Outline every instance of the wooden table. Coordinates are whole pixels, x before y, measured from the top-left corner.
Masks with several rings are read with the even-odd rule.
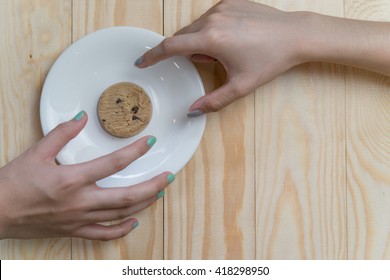
[[[95,242],[72,238],[37,240],[6,240],[1,242],[0,259],[390,259],[390,79],[380,75],[339,65],[310,63],[292,69],[245,98],[219,112],[208,116],[206,131],[200,146],[193,158],[177,176],[177,180],[168,188],[166,196],[152,207],[136,215],[141,226],[124,238],[108,242]],[[86,34],[105,27],[120,25],[139,26],[169,36],[198,17],[217,1],[205,0],[90,0],[0,0],[0,166],[4,165],[42,137],[39,120],[39,101],[43,82],[48,71],[59,54],[74,41]],[[390,2],[385,0],[370,1],[360,0],[297,0],[293,1],[270,0],[258,1],[286,10],[309,10],[336,16],[383,21],[390,20]],[[197,65],[208,92],[222,84],[225,74],[219,64]]]

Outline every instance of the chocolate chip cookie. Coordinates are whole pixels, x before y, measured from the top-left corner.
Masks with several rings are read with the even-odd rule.
[[[101,124],[105,131],[111,135],[116,137],[123,138],[134,136],[143,130],[148,124],[152,115],[152,107],[149,96],[146,93],[141,87],[135,84],[127,82],[122,82],[113,85],[106,89],[100,97],[98,103],[98,116]]]

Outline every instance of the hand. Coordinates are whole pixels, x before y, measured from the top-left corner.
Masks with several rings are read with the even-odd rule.
[[[271,7],[245,0],[222,0],[194,22],[175,33],[173,37],[167,38],[154,48],[148,51],[134,63],[141,68],[147,67],[171,56],[180,55],[190,56],[194,62],[208,62],[217,59],[224,67],[227,73],[227,80],[224,85],[194,102],[190,108],[188,116],[192,117],[219,110],[236,100],[243,97],[287,70],[299,64],[307,62],[327,62],[347,65],[369,70],[390,76],[390,52],[388,47],[390,43],[390,22],[373,22],[334,17],[308,12],[284,12]]]
[[[298,44],[300,35],[299,20],[290,13],[285,12],[263,5],[248,1],[236,0],[232,1],[222,1],[212,8],[190,25],[178,31],[173,37],[167,38],[154,48],[148,51],[136,62],[137,66],[143,68],[175,55],[190,55],[194,62],[208,62],[216,59],[221,62],[227,73],[227,80],[225,84],[211,93],[197,100],[190,108],[190,116],[195,116],[205,113],[219,110],[241,97],[245,96],[261,85],[271,80],[279,74],[300,63],[299,50]]]
[[[75,118],[58,126],[39,142],[14,160],[0,169],[0,238],[14,238],[23,239],[27,238],[70,237],[79,237],[88,239],[109,240],[125,236],[139,224],[133,217],[113,225],[106,226],[98,223],[123,219],[149,206],[164,194],[164,188],[175,179],[173,174],[166,172],[150,180],[134,186],[120,188],[104,189],[97,186],[94,182],[121,170],[148,151],[155,141],[155,137],[144,137],[132,144],[108,155],[85,163],[70,165],[56,165],[55,158],[60,150],[83,129],[87,121],[87,114],[81,111]]]

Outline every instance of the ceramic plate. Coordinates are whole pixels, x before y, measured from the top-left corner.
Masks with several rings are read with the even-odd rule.
[[[88,113],[89,119],[87,125],[79,135],[65,146],[56,159],[62,164],[74,164],[84,162],[105,155],[125,146],[146,135],[153,135],[157,137],[157,142],[150,151],[123,170],[97,182],[100,187],[115,187],[132,185],[146,180],[165,171],[176,173],[186,165],[198,147],[205,127],[206,120],[205,116],[194,118],[187,118],[188,109],[193,102],[204,94],[204,89],[199,74],[191,62],[186,57],[174,57],[163,61],[145,69],[140,69],[134,66],[134,61],[146,51],[156,45],[165,38],[161,35],[144,29],[129,27],[113,27],[92,33],[82,38],[73,44],[62,53],[53,65],[46,78],[43,89],[40,106],[40,114],[42,129],[45,135],[57,125],[74,117],[79,111],[84,110]],[[97,115],[97,102],[102,92],[111,85],[119,82],[131,82],[139,85],[144,88],[151,100],[153,108],[152,119],[146,128],[139,134],[133,137],[124,139],[114,137],[106,133],[100,125]]]

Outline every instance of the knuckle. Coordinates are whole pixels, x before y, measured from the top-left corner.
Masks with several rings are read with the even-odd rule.
[[[65,176],[67,177],[63,179],[64,185],[64,187],[69,188],[73,187],[79,184],[80,180],[78,175],[77,174],[73,174],[69,176]]]
[[[221,0],[218,4],[214,6],[214,11],[218,12],[222,12],[226,10],[229,6],[231,1],[229,0]]]
[[[69,178],[62,173],[60,173],[55,175],[53,180],[52,178],[49,184],[53,187],[47,188],[45,188],[44,192],[49,199],[53,201],[58,201],[62,199],[69,188],[71,184]]]
[[[243,97],[247,94],[245,92],[239,85],[233,84],[231,87],[231,94],[236,98],[234,99],[238,99]]]
[[[68,123],[60,123],[55,129],[56,133],[65,138],[68,139],[70,138],[69,134],[70,134]]]
[[[220,45],[231,44],[231,36],[230,32],[226,32],[224,29],[219,27],[220,23],[223,20],[221,19],[212,20],[221,16],[217,15],[212,15],[210,20],[209,27],[202,31],[202,35],[204,39],[204,42],[207,42],[207,48],[213,51],[220,48],[222,46]]]
[[[174,38],[172,37],[168,37],[161,42],[160,46],[163,53],[167,53],[171,52],[174,48],[175,44]]]
[[[204,36],[207,40],[209,42],[213,43],[218,42],[221,38],[221,34],[219,30],[215,27],[214,27],[212,22],[210,23],[211,27],[208,28],[205,32]]]
[[[160,191],[164,189],[164,187],[168,185],[167,178],[165,174],[156,178],[151,181],[151,187],[152,191],[154,194],[158,194]]]
[[[70,172],[61,172],[58,177],[58,184],[59,188],[64,189],[68,189],[75,186],[79,184],[80,180],[80,175],[77,173],[70,170],[67,170]]]
[[[128,196],[124,196],[122,199],[123,204],[127,206],[132,206],[138,203],[138,198],[133,195],[126,195]]]
[[[125,157],[122,155],[118,153],[114,154],[113,153],[111,160],[111,164],[114,169],[114,170],[119,171],[125,168],[129,164]]]
[[[207,112],[216,112],[222,109],[226,105],[223,102],[218,99],[214,98],[211,98],[204,106]]]

